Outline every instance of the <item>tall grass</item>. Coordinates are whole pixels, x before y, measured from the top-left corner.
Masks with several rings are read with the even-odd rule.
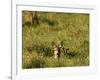
[[[88,66],[89,64],[89,28],[89,14],[69,13],[64,13],[46,12],[39,12],[39,24],[25,24],[25,18],[24,18],[26,14],[25,15],[25,11],[23,12],[22,13],[22,21],[24,25],[22,27],[22,63],[22,67],[26,69],[33,68],[57,67],[61,67],[76,66]],[[55,60],[53,56],[53,49],[51,43],[52,45],[52,41],[53,41],[57,44],[62,41],[63,41],[65,49],[69,48],[68,54],[69,53],[74,55],[75,56],[68,55],[64,55],[63,51],[62,53],[61,51],[61,56],[59,60]],[[29,13],[31,12],[26,11]],[[29,18],[28,16],[27,18]]]

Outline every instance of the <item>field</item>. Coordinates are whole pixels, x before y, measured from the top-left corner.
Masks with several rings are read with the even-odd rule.
[[[89,14],[77,13],[69,13],[51,12],[37,12],[38,16],[38,23],[32,23],[32,17],[31,15],[32,11],[22,11],[22,67],[23,69],[40,68],[44,68],[61,67],[70,67],[89,66],[90,61],[89,60]],[[67,52],[61,51],[61,54],[59,59],[55,59],[54,56],[52,44],[53,41],[56,45],[60,44],[61,41],[63,44],[64,49],[67,50],[68,48],[68,51]]]

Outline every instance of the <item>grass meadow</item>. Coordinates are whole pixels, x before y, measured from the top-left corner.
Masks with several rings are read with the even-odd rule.
[[[22,67],[23,69],[40,68],[44,68],[61,67],[74,67],[85,66],[89,66],[90,61],[89,60],[89,23],[89,14],[79,13],[69,13],[51,12],[37,12],[38,16],[39,23],[37,24],[33,24],[32,21],[32,17],[31,15],[32,11],[22,11]],[[52,41],[56,44],[57,44],[62,41],[65,49],[69,49],[66,53],[65,55],[63,51],[61,51],[61,55],[59,59],[59,60],[54,58],[53,53],[52,45]],[[71,54],[68,54],[69,53]]]

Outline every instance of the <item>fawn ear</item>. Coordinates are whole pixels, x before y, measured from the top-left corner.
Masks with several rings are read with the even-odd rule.
[[[55,42],[53,40],[51,43],[52,47],[55,46]]]
[[[59,45],[61,48],[63,46],[64,42],[62,40]]]
[[[51,44],[52,46],[53,47],[56,45],[54,41],[53,40]]]

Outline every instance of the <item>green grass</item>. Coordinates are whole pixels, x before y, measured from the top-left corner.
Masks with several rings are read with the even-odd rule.
[[[78,66],[89,66],[89,14],[70,13],[66,13],[44,12],[39,12],[39,24],[28,24],[30,25],[25,24],[25,18],[24,18],[26,14],[24,14],[25,12],[24,10],[22,13],[23,18],[22,16],[22,21],[24,25],[22,27],[22,67],[23,69],[36,68],[42,68],[61,67]],[[61,56],[59,60],[55,60],[53,56],[52,46],[51,44],[53,40],[56,44],[57,44],[62,41],[63,41],[64,45],[65,48],[69,48],[69,52],[75,55],[76,56],[63,55],[63,52],[61,52]],[[30,13],[29,11],[28,13]]]

